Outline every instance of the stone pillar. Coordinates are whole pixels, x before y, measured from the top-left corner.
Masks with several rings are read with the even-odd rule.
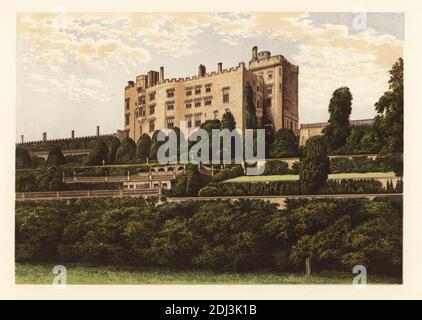
[[[24,135],[21,135],[21,143],[24,143]]]
[[[75,132],[73,129],[71,132],[71,139],[74,140],[75,138]]]
[[[100,134],[100,126],[97,126],[96,129],[96,136],[99,136]]]
[[[221,73],[222,71],[222,64],[220,61],[218,64],[218,73]]]
[[[46,142],[47,140],[47,132],[43,132],[42,134],[43,138],[43,141]]]

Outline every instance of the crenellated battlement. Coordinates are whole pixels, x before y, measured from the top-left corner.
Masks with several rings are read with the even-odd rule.
[[[193,76],[182,78],[168,78],[152,86],[147,88],[148,89],[154,88],[164,84],[174,84],[181,83],[198,80],[201,80],[219,75],[225,74],[233,72],[237,72],[244,69],[245,68],[245,64],[244,62],[240,62],[237,66],[224,69],[223,68],[221,72],[214,71],[207,73],[206,73],[202,76],[195,75]],[[126,89],[133,87],[133,85],[129,85],[125,87],[127,88]],[[137,78],[139,77],[141,76],[137,76]]]

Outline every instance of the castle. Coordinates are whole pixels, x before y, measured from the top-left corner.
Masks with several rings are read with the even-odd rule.
[[[224,113],[229,110],[234,116],[238,128],[242,131],[245,127],[245,103],[244,92],[247,85],[251,86],[258,121],[265,126],[271,126],[274,132],[282,128],[292,129],[296,132],[299,128],[298,123],[298,78],[299,68],[280,55],[271,56],[269,51],[258,52],[256,45],[252,50],[252,56],[247,70],[244,62],[240,62],[238,66],[227,69],[223,69],[222,63],[218,63],[217,70],[207,74],[205,65],[199,65],[197,76],[175,79],[165,79],[163,66],[159,72],[151,70],[145,75],[138,75],[135,81],[129,81],[124,93],[124,128],[127,136],[131,138],[136,142],[143,133],[152,135],[155,130],[169,128],[180,127],[180,121],[186,121],[189,134],[207,120],[217,119],[221,120]]]

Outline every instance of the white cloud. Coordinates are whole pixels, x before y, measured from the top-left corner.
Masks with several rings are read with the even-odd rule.
[[[60,15],[58,14],[18,14],[18,36],[30,45],[27,51],[18,53],[23,64],[30,66],[26,70],[45,67],[57,73],[55,77],[51,75],[42,81],[33,78],[34,83],[28,84],[32,89],[44,93],[47,86],[52,86],[51,91],[69,95],[73,99],[105,99],[101,82],[97,80],[80,78],[75,75],[69,75],[63,79],[60,72],[63,65],[69,62],[91,70],[104,71],[116,64],[126,71],[135,70],[151,60],[153,55],[157,54],[174,57],[183,57],[202,51],[197,45],[198,38],[206,32],[217,34],[225,44],[215,44],[223,47],[229,45],[240,45],[243,39],[259,36],[263,39],[281,42],[294,48],[297,53],[287,58],[300,66],[300,110],[326,110],[331,93],[338,87],[344,85],[349,86],[354,96],[354,106],[361,108],[365,106],[372,109],[372,105],[385,89],[388,78],[388,70],[402,53],[403,42],[391,35],[378,33],[370,29],[364,30],[358,33],[351,33],[346,25],[327,24],[315,26],[307,13],[164,13],[92,14],[86,13]]]
[[[72,74],[64,76],[60,79],[56,78],[50,78],[38,73],[30,73],[25,80],[24,86],[31,89],[35,92],[58,96],[67,95],[71,100],[78,101],[107,101],[111,98],[106,93],[106,86],[100,81],[96,79],[86,78],[80,78]]]

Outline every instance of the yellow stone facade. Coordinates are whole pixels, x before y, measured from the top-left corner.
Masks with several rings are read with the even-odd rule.
[[[237,126],[240,130],[244,130],[245,112],[244,90],[248,82],[252,89],[258,121],[263,121],[264,107],[275,131],[281,128],[298,129],[298,67],[291,64],[281,55],[273,56],[267,51],[258,53],[256,46],[252,50],[252,58],[247,69],[244,62],[240,62],[238,66],[223,70],[222,64],[218,63],[217,70],[207,73],[204,65],[199,66],[197,75],[189,78],[169,79],[164,78],[164,70],[162,66],[159,71],[150,71],[145,75],[138,75],[135,81],[129,81],[125,89],[125,98],[124,109],[126,134],[136,142],[143,133],[152,135],[155,130],[176,127],[180,127],[180,121],[187,121],[189,134],[207,120],[220,119],[227,110],[233,113]]]

